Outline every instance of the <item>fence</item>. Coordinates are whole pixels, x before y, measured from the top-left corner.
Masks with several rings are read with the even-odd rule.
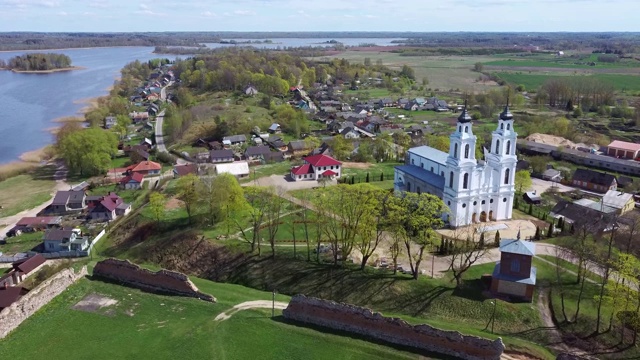
[[[342,176],[339,180],[340,183],[348,184],[352,184],[372,182],[376,182],[388,180],[394,180],[395,173],[387,173],[381,172],[383,173],[370,173],[354,175],[349,176],[349,175]]]

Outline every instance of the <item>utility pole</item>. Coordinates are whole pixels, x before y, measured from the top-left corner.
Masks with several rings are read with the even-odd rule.
[[[270,317],[274,318],[275,316],[275,300],[276,292],[275,288],[272,292],[272,316]]]

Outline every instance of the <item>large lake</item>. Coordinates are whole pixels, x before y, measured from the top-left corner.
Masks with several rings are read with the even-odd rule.
[[[21,74],[8,71],[0,71],[0,164],[17,160],[21,154],[41,148],[53,142],[53,137],[50,130],[62,124],[53,121],[62,117],[81,115],[81,109],[87,105],[83,100],[106,95],[118,76],[121,68],[128,63],[137,59],[143,61],[161,56],[172,58],[173,56],[153,54],[151,47],[118,47],[114,48],[97,48],[58,50],[45,50],[37,52],[54,52],[63,53],[71,57],[73,65],[85,68],[80,70],[43,74]],[[272,44],[256,44],[252,46],[268,48],[299,46],[330,46],[322,43],[331,40],[318,38],[308,39],[300,38],[274,39]],[[353,38],[349,39],[335,39],[346,45],[356,46],[363,43],[374,43],[380,46],[391,45],[392,38],[382,39]],[[0,59],[7,60],[26,51],[0,52]],[[214,48],[234,45],[209,44]]]

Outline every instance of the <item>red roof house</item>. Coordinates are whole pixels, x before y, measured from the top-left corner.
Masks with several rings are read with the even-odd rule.
[[[127,172],[132,173],[139,173],[143,175],[156,175],[161,173],[162,167],[160,164],[152,161],[141,161],[140,163],[132,165],[127,168]]]
[[[321,154],[315,155],[303,158],[304,164],[300,166],[291,168],[290,176],[294,181],[303,180],[318,180],[324,178],[339,178],[341,174],[341,169],[342,163],[327,155]]]
[[[41,230],[54,227],[59,227],[62,220],[62,216],[43,216],[39,217],[24,217],[17,222],[16,225],[15,230],[26,231],[34,231]]]
[[[139,189],[142,187],[142,183],[144,179],[144,175],[140,173],[133,173],[129,175],[120,180],[120,186],[124,189]]]

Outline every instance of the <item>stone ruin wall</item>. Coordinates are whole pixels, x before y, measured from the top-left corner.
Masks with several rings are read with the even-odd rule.
[[[4,338],[12,331],[17,328],[20,324],[53,299],[60,294],[79,279],[87,275],[87,269],[85,265],[79,272],[75,273],[73,269],[66,269],[59,272],[33,289],[14,303],[0,312],[0,339]]]
[[[426,325],[411,325],[402,319],[385,317],[379,313],[375,313],[368,309],[321,299],[306,297],[302,295],[295,295],[283,313],[284,317],[290,320],[358,334],[370,338],[429,352],[448,355],[467,360],[498,360],[505,349],[500,337],[494,341],[478,337],[463,335],[456,331],[445,331]]]
[[[192,297],[211,302],[216,302],[215,297],[201,292],[189,279],[186,275],[181,273],[167,270],[161,270],[154,272],[143,268],[126,260],[121,260],[110,258],[97,263],[93,271],[94,276],[148,291],[155,292],[159,292],[188,297]]]

